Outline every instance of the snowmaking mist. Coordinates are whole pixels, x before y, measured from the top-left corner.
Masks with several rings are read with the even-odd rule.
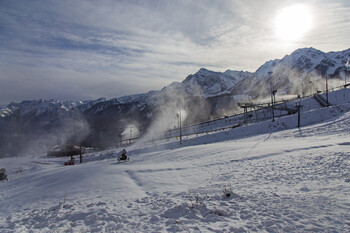
[[[161,107],[157,115],[144,135],[139,139],[137,141],[134,145],[137,146],[143,143],[153,141],[162,138],[164,134],[164,132],[168,130],[178,126],[180,119],[180,113],[181,115],[181,121],[185,120],[187,116],[187,114],[185,110],[177,107],[176,103],[167,103],[169,104],[165,106],[161,106]]]
[[[158,105],[156,109],[157,109],[155,114],[153,114],[154,118],[152,120],[150,125],[140,139],[137,140],[136,143],[129,147],[138,146],[144,143],[156,140],[163,137],[165,131],[179,127],[180,121],[182,122],[186,121],[188,114],[185,106],[186,104],[186,99],[183,94],[184,94],[173,88],[168,88],[165,90],[163,90],[163,93],[156,97]]]
[[[51,122],[46,128],[41,125],[37,125],[33,124],[29,129],[24,127],[18,127],[14,137],[9,137],[7,143],[8,147],[1,148],[3,152],[0,157],[27,156],[26,155],[35,156],[45,154],[55,145],[78,145],[90,134],[90,127],[87,121],[79,113],[74,115],[61,117],[56,123]]]
[[[140,139],[139,138],[133,146],[137,146],[140,144],[156,140],[160,138],[164,138],[164,134],[169,130],[175,130],[179,129],[181,124],[182,127],[187,125],[210,120],[213,116],[213,111],[216,116],[216,105],[205,97],[204,92],[200,86],[195,84],[191,86],[191,92],[188,94],[188,90],[179,84],[180,85],[174,84],[168,86],[155,96],[154,97],[154,101],[157,105],[154,112],[152,112],[152,117],[150,125]]]
[[[292,69],[281,63],[271,67],[270,72],[251,83],[252,85],[248,91],[247,100],[267,103],[271,101],[271,95],[272,91],[276,90],[276,98],[282,100],[289,99],[289,96],[306,96],[314,94],[318,92],[325,91],[327,87],[326,80],[328,81],[328,90],[338,87],[344,86],[345,75],[345,71],[336,72],[333,74],[329,74],[327,70],[323,71],[323,76],[316,71],[308,72],[303,72],[296,68]]]
[[[48,134],[41,135],[34,141],[32,145],[29,149],[29,152],[31,149],[33,154],[37,151],[42,151],[44,152],[56,145],[80,145],[83,140],[89,135],[90,131],[90,127],[88,122],[81,116],[77,117],[68,117],[61,120],[60,126],[54,129]]]
[[[123,132],[119,135],[121,135],[121,140],[125,140],[132,139],[140,137],[140,132],[141,134],[139,127],[138,128],[137,124],[128,124],[125,128]]]

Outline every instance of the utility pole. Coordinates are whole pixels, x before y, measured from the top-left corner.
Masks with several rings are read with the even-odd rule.
[[[275,93],[272,86],[272,76],[273,72],[271,71],[269,71],[268,74],[270,79],[270,83],[271,97],[271,102],[272,116],[273,120],[272,118],[273,123],[275,121],[274,116],[274,95]]]
[[[11,153],[16,157],[18,156],[21,148],[22,147],[20,139],[21,123],[21,108],[19,108],[16,113],[16,131],[15,135],[14,140],[12,143]],[[16,145],[13,145],[14,144]]]
[[[181,115],[181,107],[178,114],[176,114],[176,116],[178,119],[179,128],[179,132],[180,144],[182,144],[182,130]]]
[[[299,97],[297,109],[298,109],[298,128],[302,127],[301,126],[301,101],[300,96],[297,97]]]
[[[326,74],[326,99],[327,105],[329,105],[328,96],[328,74]]]
[[[304,97],[304,94],[303,83],[301,84],[302,90],[302,97]]]
[[[274,103],[276,102],[275,97],[277,90],[273,90],[271,94],[272,109],[272,113],[273,121],[272,119],[273,123],[275,121],[274,112]]]
[[[182,144],[182,124],[181,113],[182,109],[180,108],[179,116],[180,122],[180,144]]]
[[[238,106],[244,109],[244,123],[247,123],[247,119],[248,119],[247,115],[247,111],[248,105],[247,103],[244,104],[238,103]]]
[[[300,122],[301,118],[300,120],[300,114],[301,116],[300,111],[300,106],[298,106],[298,128],[300,128],[300,124],[301,126]]]
[[[344,72],[344,76],[345,82],[344,86],[346,89],[346,83],[347,85],[346,80],[347,72],[349,71],[350,67],[350,62],[348,59],[347,62],[345,65],[346,70]]]
[[[80,158],[79,156],[80,160],[80,165],[83,161],[82,160],[82,147],[80,143]]]
[[[312,94],[311,87],[312,87],[311,84],[312,86],[312,81],[310,79],[309,82],[310,86],[309,84],[310,92],[310,96]]]

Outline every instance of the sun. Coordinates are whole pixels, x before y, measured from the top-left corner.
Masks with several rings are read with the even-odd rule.
[[[312,15],[310,7],[306,5],[302,4],[299,4],[281,9],[276,16],[275,21],[275,28],[276,36],[280,39],[286,42],[294,42],[300,39],[304,36],[306,32],[310,30],[312,26]]]

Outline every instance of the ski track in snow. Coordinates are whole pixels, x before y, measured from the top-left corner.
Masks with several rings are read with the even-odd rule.
[[[331,120],[315,125],[278,132],[273,131],[256,136],[207,144],[190,144],[183,147],[173,147],[174,143],[170,142],[160,145],[153,151],[148,148],[129,148],[130,162],[124,163],[117,163],[118,150],[114,149],[87,155],[82,165],[62,167],[63,158],[53,159],[42,157],[3,159],[4,166],[8,167],[9,181],[0,183],[0,232],[7,232],[350,232],[350,113],[345,113]],[[214,142],[225,133],[219,133],[203,137],[203,142],[212,136]]]
[[[260,231],[273,232],[303,232],[307,231],[318,232],[344,232],[350,229],[349,183],[346,182],[349,177],[350,153],[342,150],[349,144],[337,143],[339,139],[324,146],[318,146],[323,142],[315,142],[316,145],[304,146],[291,150],[286,150],[280,146],[280,141],[255,145],[253,140],[247,143],[255,146],[249,157],[245,156],[246,148],[238,150],[231,155],[232,151],[227,149],[243,142],[222,143],[219,147],[226,148],[212,156],[211,152],[217,149],[208,145],[197,153],[195,157],[205,154],[202,160],[187,159],[193,163],[186,163],[181,167],[167,169],[168,164],[157,166],[162,168],[155,168],[124,170],[128,177],[141,189],[148,183],[142,179],[172,172],[179,178],[184,170],[197,174],[201,170],[210,174],[199,186],[184,192],[152,192],[153,188],[157,190],[157,185],[165,186],[170,184],[159,184],[156,178],[147,185],[148,194],[141,198],[119,199],[111,200],[103,196],[93,197],[92,202],[86,201],[81,202],[70,196],[64,203],[47,205],[47,207],[16,213],[3,218],[1,226],[3,232],[20,231],[37,231],[50,232],[54,231],[77,232],[89,231],[94,232],[110,232],[165,231],[176,232],[180,231],[199,232],[207,231],[230,232]],[[232,196],[228,198],[223,194],[226,188]],[[270,148],[267,153],[262,151],[266,146]],[[131,162],[123,168],[132,167]],[[193,148],[187,148],[190,152],[194,153]],[[290,140],[293,144],[302,142]],[[160,178],[160,182],[169,181]],[[161,153],[155,153],[156,158]],[[265,140],[258,136],[258,140]],[[168,152],[167,158],[172,154]]]

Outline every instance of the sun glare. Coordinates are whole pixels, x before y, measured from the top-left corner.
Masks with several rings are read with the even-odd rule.
[[[299,4],[295,5],[281,9],[278,13],[275,19],[275,28],[277,37],[287,42],[293,42],[298,40],[311,28],[312,24],[312,17],[310,8],[307,5]]]

